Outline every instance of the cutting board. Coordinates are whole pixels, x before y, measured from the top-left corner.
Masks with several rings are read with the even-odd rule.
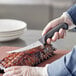
[[[54,61],[58,59],[69,52],[71,51],[67,50],[56,50],[55,53],[55,55],[51,57],[47,60],[44,61],[38,65],[39,67],[42,66],[42,67],[46,65],[47,64],[52,63]],[[1,46],[0,49],[0,60],[9,54],[6,52],[9,51],[15,50],[20,48],[22,47],[13,47],[5,46]],[[0,76],[2,76],[2,74],[0,74]]]

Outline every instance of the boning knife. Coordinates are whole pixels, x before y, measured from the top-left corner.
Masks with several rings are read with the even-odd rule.
[[[48,32],[37,41],[27,46],[16,50],[10,51],[8,51],[8,53],[21,52],[34,48],[41,45],[45,46],[47,43],[48,42],[46,42],[48,38],[53,38],[51,37],[55,34],[54,33],[59,31],[61,27],[62,28],[65,30],[69,29],[68,28],[68,24],[66,23],[62,23],[56,26]]]

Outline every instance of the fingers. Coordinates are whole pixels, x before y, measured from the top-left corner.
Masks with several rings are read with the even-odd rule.
[[[21,71],[19,66],[14,66],[16,67],[10,67],[6,69],[5,68],[5,72],[3,76],[21,76]]]
[[[21,70],[17,70],[15,71],[9,71],[3,74],[5,75],[2,76],[21,76],[22,75],[20,71]]]
[[[47,41],[48,44],[50,44],[52,40],[51,38],[48,38]]]
[[[14,70],[12,71],[19,69],[21,67],[19,66],[12,66],[14,67],[9,67],[4,70],[6,72],[11,71]]]
[[[64,38],[65,34],[66,36],[66,31],[61,28],[59,31],[59,38]]]
[[[6,69],[6,71],[3,76],[45,76],[43,75],[44,71],[43,70],[45,69],[38,67],[39,68],[27,66],[18,66],[16,67],[11,67]],[[42,71],[43,72],[40,71],[41,69]]]
[[[55,32],[53,38],[52,36],[52,41],[55,42],[59,37],[59,33],[57,32]]]
[[[59,31],[60,32],[55,32],[52,38],[48,38],[47,41],[48,44],[52,43],[50,42],[55,42],[57,39],[64,38],[64,37],[66,33],[66,31],[61,28]]]
[[[15,66],[11,67],[7,68],[6,67],[5,72],[3,76],[32,76],[30,75],[31,73],[30,72],[32,71],[30,67],[26,66]]]
[[[17,74],[11,74],[11,72],[8,72],[3,75],[4,76],[23,76],[21,73]]]

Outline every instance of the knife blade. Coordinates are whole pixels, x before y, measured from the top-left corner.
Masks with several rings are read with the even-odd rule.
[[[48,38],[52,38],[52,37],[56,31],[57,33],[61,27],[62,28],[65,30],[69,29],[68,28],[68,24],[66,23],[62,23],[58,25],[52,29],[43,36],[37,41],[27,46],[16,50],[6,52],[8,53],[21,52],[34,48],[41,45],[44,46],[48,43],[46,42]]]

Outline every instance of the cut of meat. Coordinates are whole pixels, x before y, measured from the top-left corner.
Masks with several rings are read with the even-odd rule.
[[[21,66],[26,65],[31,66],[35,66],[45,60],[49,58],[54,55],[55,48],[53,47],[51,46],[53,45],[45,45],[44,49],[42,46],[39,46],[32,49],[24,51],[25,52],[12,53],[7,56],[8,57],[3,58],[0,62],[1,65],[6,68],[12,66]]]

